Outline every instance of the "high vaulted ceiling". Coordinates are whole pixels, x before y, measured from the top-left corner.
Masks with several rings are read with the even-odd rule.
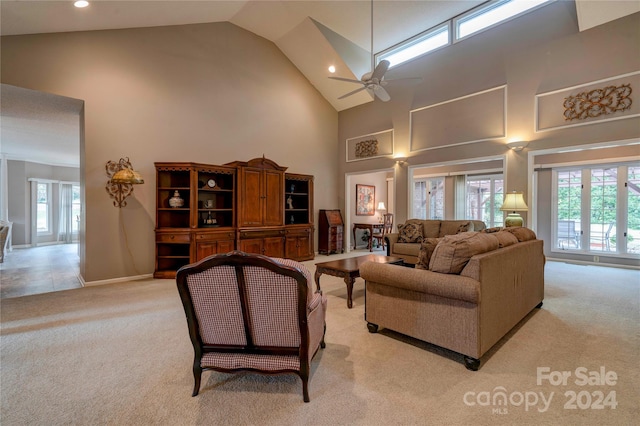
[[[371,68],[371,4],[370,0],[342,1],[317,1],[307,0],[285,1],[182,1],[126,1],[108,0],[92,1],[89,7],[82,9],[74,8],[72,0],[60,1],[2,0],[0,4],[0,32],[1,36],[44,33],[130,28],[228,21],[274,42],[338,112],[373,100],[365,90],[341,101],[337,97],[354,89],[353,84],[328,79],[328,65],[336,65],[338,76],[358,79]],[[379,52],[466,11],[486,0],[425,0],[417,1],[375,0],[373,6],[373,52]],[[640,10],[639,2],[576,0],[580,30],[586,29]],[[409,77],[403,74],[402,67],[388,71],[387,78]],[[5,154],[11,153],[11,141],[5,137],[0,151]],[[11,103],[2,102],[2,116],[11,115]]]

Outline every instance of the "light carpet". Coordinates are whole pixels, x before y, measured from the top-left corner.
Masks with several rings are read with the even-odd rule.
[[[134,425],[466,425],[515,424],[611,425],[638,424],[640,393],[639,377],[640,271],[547,262],[544,307],[534,311],[484,357],[479,372],[465,370],[461,356],[386,330],[370,335],[364,320],[364,281],[356,280],[353,310],[346,307],[346,287],[341,279],[323,275],[320,283],[329,300],[325,349],[314,358],[309,388],[311,403],[303,403],[301,380],[295,375],[270,376],[205,372],[199,397],[191,397],[193,352],[182,306],[173,280],[145,280],[2,300],[1,320],[1,425]],[[570,374],[564,384],[539,377],[538,368],[547,368],[552,380],[565,371]],[[313,273],[315,262],[338,258],[321,256],[306,264]],[[606,381],[599,376],[604,368]],[[591,381],[583,385],[583,375]]]

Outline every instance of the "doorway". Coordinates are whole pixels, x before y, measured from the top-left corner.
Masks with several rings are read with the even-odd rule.
[[[2,105],[0,127],[2,142],[0,173],[0,219],[13,222],[11,245],[0,265],[1,277],[0,284],[2,297],[8,297],[82,287],[81,275],[84,249],[84,179],[82,175],[82,147],[84,143],[84,101],[1,83]],[[61,238],[64,226],[55,206],[60,204],[62,191],[55,192],[60,187],[79,183],[79,215],[68,222],[66,228],[73,226],[78,239],[74,241],[68,236]],[[50,198],[50,228],[40,230],[36,224],[37,209],[42,203],[34,189],[34,182],[46,182],[51,187]],[[63,241],[67,244],[56,244]]]
[[[356,229],[354,237],[354,223],[380,223],[383,213],[394,213],[395,199],[394,186],[395,188],[395,172],[393,168],[361,173],[356,173],[346,174],[345,179],[345,215],[344,219],[345,223],[343,239],[346,253],[355,249],[360,249],[361,244],[355,244],[358,240],[362,240],[362,236],[357,233],[362,232]],[[373,214],[362,215],[356,213],[356,185],[363,185],[375,188],[373,204]],[[385,207],[384,211],[378,210],[379,202],[384,202]]]

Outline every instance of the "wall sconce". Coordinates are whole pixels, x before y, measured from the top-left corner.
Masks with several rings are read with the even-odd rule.
[[[515,151],[522,151],[528,144],[528,142],[522,141],[510,141],[512,142],[507,142],[507,146],[511,149]]]
[[[396,163],[396,164],[400,166],[404,166],[406,164],[407,158],[405,157],[395,157]]]
[[[125,200],[133,191],[133,184],[143,184],[144,181],[140,174],[134,171],[128,158],[121,158],[119,162],[109,161],[106,164],[106,172],[109,179],[106,186],[106,190],[110,197],[114,199],[113,203],[115,207],[123,207],[127,205]]]
[[[515,212],[520,211],[528,211],[528,208],[524,200],[522,193],[516,192],[515,191],[512,193],[506,194],[502,205],[500,209],[502,211],[511,211],[505,220],[505,227],[523,226],[523,220],[521,216]]]

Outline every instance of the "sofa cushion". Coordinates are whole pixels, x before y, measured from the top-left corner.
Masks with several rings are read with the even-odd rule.
[[[467,231],[460,231],[463,232],[474,231],[474,226],[472,222],[467,220],[443,220],[440,226],[439,237],[444,237],[448,235],[454,235],[458,233],[461,226],[465,224]]]
[[[423,236],[426,238],[436,238],[440,236],[440,232],[441,222],[440,220],[422,220],[423,228]]]
[[[435,248],[442,238],[425,238],[422,242],[420,248],[418,256],[418,260],[415,267],[419,269],[428,269],[431,257]]]
[[[409,222],[398,226],[399,231],[398,243],[418,243],[422,242],[423,238],[423,232],[422,223],[416,222]]]
[[[489,233],[498,239],[499,244],[499,248],[507,247],[514,244],[518,244],[518,240],[516,236],[510,232],[502,230],[498,232]]]
[[[499,245],[498,239],[490,234],[475,232],[466,232],[461,234],[445,236],[436,247],[432,255],[429,266],[430,271],[449,274],[459,274],[472,256],[494,250],[498,249]]]
[[[534,231],[528,228],[524,227],[508,227],[503,229],[509,232],[516,236],[519,242],[527,241],[536,239],[536,235]]]

